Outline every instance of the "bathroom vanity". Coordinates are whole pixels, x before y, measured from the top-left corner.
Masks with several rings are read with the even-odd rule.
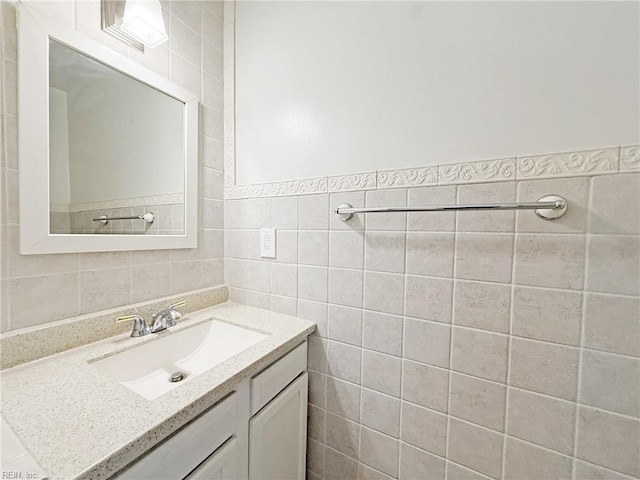
[[[175,327],[137,339],[123,334],[4,370],[0,374],[3,387],[3,417],[28,451],[52,479],[212,479],[257,478],[304,479],[305,473],[307,387],[307,337],[316,328],[313,323],[277,313],[230,303],[226,303],[187,314]],[[156,362],[149,348],[159,344],[171,361],[157,370],[183,366],[188,375],[161,394],[136,393],[128,378],[117,377],[100,367],[99,363],[119,358],[130,362],[133,352],[144,352],[135,362]],[[233,356],[223,358],[213,367],[197,372],[188,368],[204,352],[216,353],[206,341],[194,344],[192,351],[177,362],[171,351],[185,347],[171,339],[191,339],[208,324],[240,328],[260,335],[256,342]],[[134,383],[139,382],[139,372],[132,366]]]
[[[114,477],[119,480],[232,479],[305,479],[307,398],[308,376],[306,372],[307,344],[304,342],[260,373],[239,383],[233,392],[150,451]]]

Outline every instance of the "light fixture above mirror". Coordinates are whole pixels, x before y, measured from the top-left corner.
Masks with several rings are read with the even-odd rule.
[[[153,48],[165,42],[168,38],[159,0],[126,0],[122,29],[148,47]]]
[[[163,43],[168,39],[161,6],[159,0],[101,0],[102,24],[102,30],[110,34],[130,46],[144,52],[144,47],[153,48]]]

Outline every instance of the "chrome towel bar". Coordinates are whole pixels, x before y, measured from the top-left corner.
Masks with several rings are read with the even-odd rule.
[[[337,207],[335,211],[341,220],[345,222],[352,218],[355,213],[380,213],[403,212],[429,212],[452,211],[500,210],[534,210],[537,216],[546,220],[553,220],[559,218],[567,212],[567,202],[565,198],[557,195],[548,195],[540,198],[535,202],[509,203],[468,205],[464,205],[408,206],[384,207],[354,207],[347,203],[342,204]]]
[[[108,217],[107,215],[103,215],[97,218],[93,218],[92,221],[96,222],[100,222],[104,225],[108,224],[109,220],[143,220],[147,223],[151,224],[154,220],[154,214],[149,212],[142,215],[131,216],[117,217]]]

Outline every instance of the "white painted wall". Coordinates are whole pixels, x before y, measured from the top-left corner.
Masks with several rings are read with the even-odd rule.
[[[640,10],[638,2],[476,2],[236,2],[236,183],[243,184],[411,166],[603,147],[640,142],[639,86]]]
[[[49,112],[50,116],[49,148],[50,162],[50,170],[49,174],[50,188],[50,203],[56,205],[68,205],[70,202],[70,183],[69,160],[68,131],[67,94],[60,90],[50,87],[49,90],[50,108]]]

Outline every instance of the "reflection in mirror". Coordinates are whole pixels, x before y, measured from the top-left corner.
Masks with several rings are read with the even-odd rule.
[[[49,175],[50,234],[130,234],[183,235],[185,212],[185,132],[184,103],[156,89],[50,38],[49,45]],[[105,222],[104,216],[114,219]]]

